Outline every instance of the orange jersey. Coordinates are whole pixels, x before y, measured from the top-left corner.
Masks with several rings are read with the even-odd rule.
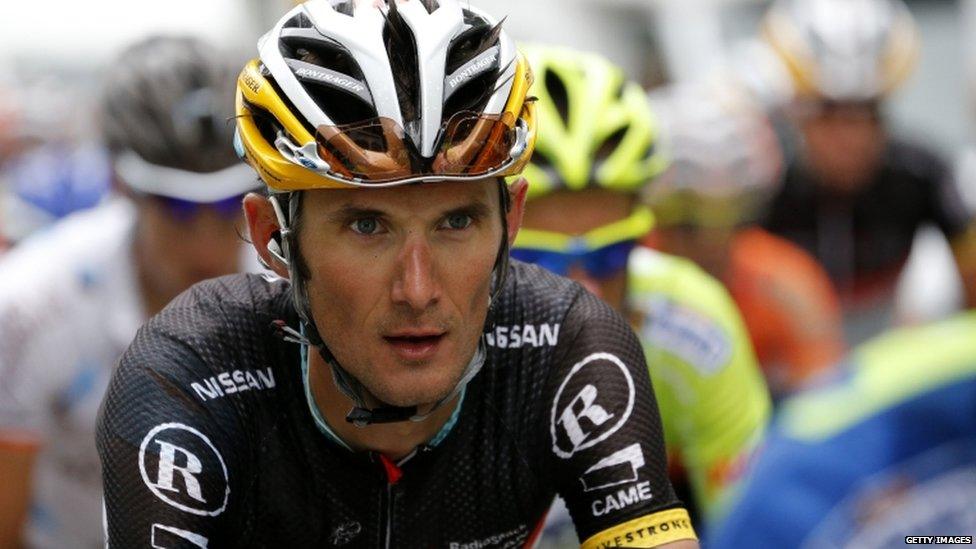
[[[809,254],[790,242],[758,228],[741,231],[733,240],[730,266],[725,282],[744,319],[772,393],[776,396],[783,396],[797,389],[808,378],[829,368],[843,355],[844,347],[841,313],[837,294],[826,272]]]

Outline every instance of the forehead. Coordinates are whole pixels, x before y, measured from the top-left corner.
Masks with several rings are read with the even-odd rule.
[[[305,206],[305,215],[325,215],[341,210],[353,209],[377,211],[392,217],[402,216],[437,215],[453,209],[479,203],[494,209],[498,207],[496,179],[468,182],[446,182],[413,184],[396,187],[374,188],[336,189],[306,191]]]
[[[582,234],[599,227],[627,218],[633,211],[636,200],[634,195],[602,189],[587,189],[580,191],[559,191],[536,198],[527,203],[522,225],[527,228],[569,234]]]

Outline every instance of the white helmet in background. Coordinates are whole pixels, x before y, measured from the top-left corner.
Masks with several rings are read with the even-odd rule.
[[[723,66],[719,67],[707,80],[716,82],[719,87],[733,82],[745,91],[764,109],[768,111],[780,109],[790,104],[796,94],[796,88],[792,74],[782,57],[766,42],[756,37],[733,44]]]
[[[727,83],[723,85],[713,82],[708,84],[687,84],[662,89],[652,94],[651,101],[662,122],[662,143],[672,161],[670,167],[645,189],[644,200],[653,210],[659,226],[681,225],[705,227],[727,227],[753,222],[781,184],[783,161],[782,147],[765,112],[746,89]]]
[[[763,22],[763,35],[768,42],[783,58],[793,76],[797,90],[802,95],[815,96],[834,101],[869,101],[879,99],[901,85],[913,71],[918,57],[920,41],[914,19],[902,0],[778,0],[767,13]]]

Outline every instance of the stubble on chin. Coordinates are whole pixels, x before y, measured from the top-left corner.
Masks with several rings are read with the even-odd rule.
[[[417,364],[395,364],[393,368],[402,370],[436,368],[452,368],[450,376],[437,376],[436,387],[429,386],[434,383],[429,376],[417,373],[417,378],[411,379],[412,375],[409,371],[398,379],[392,376],[388,378],[381,378],[371,372],[362,376],[356,376],[368,391],[376,398],[387,404],[397,406],[417,406],[421,408],[438,403],[449,396],[460,381],[466,368],[474,354],[473,350],[447,365]]]

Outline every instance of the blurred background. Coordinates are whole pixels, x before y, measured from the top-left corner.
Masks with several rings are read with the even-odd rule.
[[[48,4],[60,17],[33,25],[34,8],[30,3],[6,2],[0,11],[0,126],[10,126],[0,134],[0,158],[11,140],[19,140],[21,150],[35,140],[63,140],[83,142],[95,135],[92,105],[98,91],[99,77],[108,62],[132,41],[156,33],[190,34],[221,46],[243,60],[255,54],[255,41],[291,3],[284,0],[175,0],[164,3],[133,3],[116,0],[69,1],[54,0]],[[754,35],[769,2],[745,0],[484,0],[477,4],[496,16],[513,15],[505,26],[516,38],[580,48],[601,53],[624,68],[632,78],[650,88],[669,82],[694,80],[722,63],[730,63],[734,71],[748,70],[735,61],[736,44]],[[895,132],[926,144],[950,160],[972,139],[976,117],[976,0],[915,0],[907,2],[923,36],[918,69],[885,105]],[[957,308],[963,297],[948,247],[938,232],[928,227],[921,231],[899,288],[900,317],[916,320],[939,318]],[[25,217],[14,208],[0,204],[7,241],[43,222]]]
[[[829,327],[834,331],[822,340],[810,339],[811,354],[818,354],[816,366],[836,378],[860,379],[857,376],[872,372],[889,362],[900,363],[900,382],[913,389],[929,387],[914,377],[922,378],[929,368],[951,370],[956,361],[972,365],[973,349],[953,347],[958,342],[976,340],[976,317],[971,317],[968,324],[958,326],[950,323],[928,332],[920,331],[899,339],[899,345],[869,346],[867,352],[846,353],[869,339],[896,326],[928,326],[966,308],[966,292],[969,291],[969,304],[976,303],[976,277],[960,273],[976,273],[976,223],[946,231],[951,222],[943,219],[964,210],[970,223],[976,210],[976,0],[904,0],[915,21],[920,39],[917,65],[902,85],[864,101],[863,98],[847,102],[826,96],[806,101],[781,63],[765,63],[766,59],[757,55],[755,47],[762,20],[773,3],[762,0],[478,0],[476,6],[498,18],[509,16],[504,28],[519,41],[565,46],[603,54],[623,69],[627,76],[653,95],[667,86],[671,91],[678,87],[674,85],[699,83],[710,75],[722,75],[743,85],[762,106],[759,117],[781,139],[771,139],[781,145],[774,154],[777,173],[764,183],[770,196],[787,187],[781,180],[790,179],[779,171],[779,166],[804,164],[801,153],[797,153],[806,143],[796,128],[784,130],[793,121],[800,127],[806,118],[845,119],[854,125],[869,119],[871,123],[886,126],[886,137],[891,134],[917,145],[944,162],[916,163],[905,168],[908,173],[921,166],[920,171],[938,163],[938,169],[933,171],[957,182],[951,186],[955,203],[933,206],[942,210],[926,218],[941,223],[922,225],[916,233],[913,221],[926,216],[911,212],[902,216],[914,245],[901,247],[883,258],[890,261],[892,269],[881,275],[895,274],[894,290],[876,300],[878,292],[862,302],[852,296],[856,292],[843,286],[844,280],[823,261],[826,266],[813,274],[836,284],[845,317],[842,321],[832,289],[821,299],[813,290],[804,296],[807,302],[823,301],[827,313],[836,313]],[[121,163],[100,142],[102,129],[98,126],[99,102],[104,97],[104,84],[120,54],[133,43],[158,34],[196,37],[223,50],[232,58],[232,66],[241,67],[249,59],[256,57],[256,40],[294,3],[289,0],[170,0],[166,2],[131,2],[122,0],[88,0],[85,3],[72,0],[48,0],[44,9],[57,17],[37,17],[37,3],[4,2],[0,5],[0,257],[5,249],[27,248],[21,244],[30,236],[50,232],[56,221],[73,213],[106,204],[114,188],[123,187],[119,172]],[[185,232],[162,233],[159,239],[171,243],[196,241],[197,234],[206,231],[186,223],[189,218],[195,223],[224,223],[226,240],[222,244],[200,240],[198,256],[173,246],[170,257],[159,255],[146,271],[159,271],[160,287],[156,301],[143,296],[147,308],[132,314],[123,332],[128,335],[104,347],[106,365],[96,384],[86,378],[87,371],[59,377],[57,388],[66,394],[85,383],[85,405],[78,407],[88,414],[85,421],[90,424],[101,400],[100,383],[107,384],[111,365],[144,319],[141,315],[160,309],[170,297],[197,280],[238,268],[232,253],[205,269],[196,269],[210,256],[209,250],[230,248],[239,243],[239,233],[229,230],[233,223],[240,223],[240,196],[258,184],[249,168],[240,165],[233,156],[205,169],[178,168],[175,171],[227,173],[229,178],[238,177],[242,167],[250,180],[232,187],[223,195],[205,198],[155,192],[153,189],[138,188],[138,181],[128,181],[127,199],[139,202],[147,197],[164,199],[140,212],[140,220],[156,207],[165,209],[170,221]],[[796,390],[803,397],[799,383],[788,388],[777,387],[775,377],[770,373],[755,333],[749,333],[758,355],[752,356],[752,349],[747,350],[751,362],[761,362],[778,413],[785,409],[780,428],[771,439],[788,445],[796,441],[821,443],[830,437],[820,436],[830,422],[833,402],[842,402],[836,409],[871,400],[873,387],[886,387],[887,376],[881,374],[848,392],[842,392],[836,401],[830,393],[825,403],[813,399],[780,406],[783,399]],[[0,376],[21,366],[15,360],[4,362],[21,351],[17,346],[27,339],[17,334],[28,334],[31,318],[27,322],[20,318],[27,308],[46,309],[46,300],[26,301],[22,306],[15,290],[0,295]],[[951,450],[955,458],[963,463],[969,484],[956,485],[974,488],[961,497],[968,514],[953,515],[956,524],[971,531],[926,532],[919,523],[912,523],[914,534],[972,534],[976,523],[976,488],[971,481],[976,470],[976,450],[970,437],[964,453]],[[0,377],[0,477],[8,470],[5,464],[16,461],[3,445],[19,439],[2,430],[14,413],[5,410],[4,398],[16,396],[21,386]],[[215,135],[233,126],[221,123],[231,117],[216,107],[204,115],[193,105],[181,100],[174,106],[166,104],[164,122],[172,124],[175,114],[186,114],[185,109],[205,120]],[[777,455],[788,463],[792,459],[772,452],[773,464],[764,463],[757,476],[757,488],[748,493],[760,494],[752,499],[747,497],[745,511],[756,501],[766,501],[764,493],[778,491]],[[16,260],[19,266],[0,261],[0,291],[4,285],[17,286],[13,274],[27,279],[33,274],[30,261],[46,259],[26,252]],[[916,204],[904,204],[915,199],[895,191],[891,203],[873,204],[871,214],[898,216]],[[98,490],[97,457],[92,455],[70,472],[86,469],[91,477],[77,490],[87,497]],[[816,516],[816,520],[832,520],[832,531],[845,531],[844,512],[850,516],[870,514],[863,510],[849,510],[851,499],[838,506],[835,514],[828,517]],[[851,446],[846,448],[818,447],[812,451],[813,462],[826,455],[866,455],[873,451]],[[750,316],[750,310],[736,299],[750,332],[761,331],[777,323],[759,315]],[[871,236],[883,256],[897,226],[888,232],[884,217]],[[726,540],[726,546],[756,546],[741,541],[749,538],[736,529],[734,520],[724,536],[715,536],[717,541]],[[722,474],[745,476],[746,462],[752,457],[722,463]],[[186,275],[182,279],[156,267],[184,258]],[[925,347],[948,349],[947,355],[959,351],[945,361],[929,363]],[[87,236],[98,232],[89,225],[78,243],[65,239],[64,249],[75,246],[84,251],[84,245],[96,247]],[[767,411],[757,421],[755,436],[749,435],[751,444],[758,445],[767,425]],[[680,168],[657,178],[648,187],[662,186],[682,176]],[[859,239],[849,224],[834,232],[844,233],[838,240],[853,247],[851,240]],[[724,278],[693,255],[667,249],[665,251],[693,259],[717,280]],[[788,218],[793,213],[804,213],[809,204],[802,201],[782,207]],[[895,500],[895,495],[872,493],[869,499],[880,507]],[[241,250],[246,256],[240,269],[259,270],[260,266],[254,264],[252,249]],[[805,321],[815,324],[801,304],[792,311],[802,328]],[[907,513],[927,504],[924,493],[916,501],[906,496]],[[770,227],[773,221],[749,219],[735,230],[749,224],[764,224],[772,232],[790,233],[790,227],[778,232]],[[896,400],[881,399],[863,408],[873,413]],[[951,247],[944,234],[955,232],[966,245]],[[97,505],[66,500],[65,507],[90,507],[92,513],[98,513]],[[892,490],[906,493],[911,482],[892,482]],[[846,471],[843,465],[825,475],[831,479],[840,479]],[[840,439],[847,434],[849,425],[837,419],[835,431],[841,432]],[[891,534],[876,538],[874,543],[853,546],[890,546],[876,540],[892,540]],[[0,498],[0,519],[14,505]],[[110,284],[102,297],[106,303],[117,298]],[[742,512],[740,525],[748,525],[757,515]],[[722,139],[736,139],[733,130],[709,144],[725,144]],[[45,543],[36,539],[29,546],[61,546],[56,540]],[[662,234],[665,217],[652,203]],[[132,227],[119,228],[116,235],[121,243]],[[944,190],[931,177],[932,196]],[[759,390],[761,394],[755,401],[765,403],[767,388],[765,384]],[[661,243],[649,238],[639,242],[653,248]],[[91,424],[79,430],[87,444]],[[820,231],[823,219],[815,214],[813,224],[819,225],[812,232]],[[735,393],[735,387],[725,392],[747,401],[745,393]],[[47,355],[31,355],[38,363],[47,363]],[[853,325],[862,320],[870,324],[868,331]],[[922,408],[922,421],[929,419],[928,403]],[[63,483],[62,477],[51,477],[50,486]],[[80,316],[68,319],[81,325],[88,320]],[[31,520],[37,522],[37,506],[30,510]],[[735,294],[734,281],[721,280]],[[966,406],[973,406],[972,390],[964,402]],[[892,451],[886,456],[895,460],[905,457]],[[4,549],[2,521],[0,521],[0,549]],[[32,440],[25,444],[33,448],[32,453],[41,445]],[[786,266],[780,272],[789,280],[792,274]],[[720,112],[729,119],[742,112]],[[770,263],[777,263],[781,257],[772,252]],[[816,375],[802,381],[817,385]],[[849,317],[868,312],[865,318],[851,320]],[[168,165],[143,157],[147,164]],[[814,109],[797,115],[799,106]],[[677,223],[679,231],[694,223]],[[825,547],[838,546],[829,541],[820,540]],[[909,253],[902,270],[902,252]],[[783,335],[782,344],[796,343]],[[801,469],[804,462],[799,457],[794,464]],[[694,165],[694,154],[683,160]],[[972,413],[965,427],[972,430]],[[696,151],[700,156],[709,156],[705,149]],[[835,228],[827,219],[827,232]],[[792,469],[787,476],[800,478]],[[570,530],[570,546],[576,541]],[[154,251],[152,242],[142,243]],[[200,156],[217,157],[205,151]],[[883,269],[868,273],[868,279]],[[201,148],[192,143],[188,147],[194,150]],[[691,104],[703,112],[702,104]],[[967,410],[958,408],[953,411],[961,414]],[[774,484],[761,485],[765,478]],[[165,284],[169,278],[180,283]],[[21,475],[27,485],[29,474]],[[226,105],[230,109],[230,97],[228,92]],[[757,137],[750,133],[743,141]],[[44,311],[30,311],[42,317]],[[817,353],[832,345],[829,352]],[[209,87],[224,92],[216,84]],[[146,174],[166,174],[150,170]],[[20,516],[29,511],[18,509]],[[861,478],[854,478],[851,482],[857,484]],[[22,494],[30,489],[22,485]],[[705,103],[716,97],[706,96]],[[817,255],[808,245],[810,255]],[[848,406],[857,413],[858,406]],[[837,201],[847,206],[844,199]],[[43,326],[42,319],[36,325]]]

